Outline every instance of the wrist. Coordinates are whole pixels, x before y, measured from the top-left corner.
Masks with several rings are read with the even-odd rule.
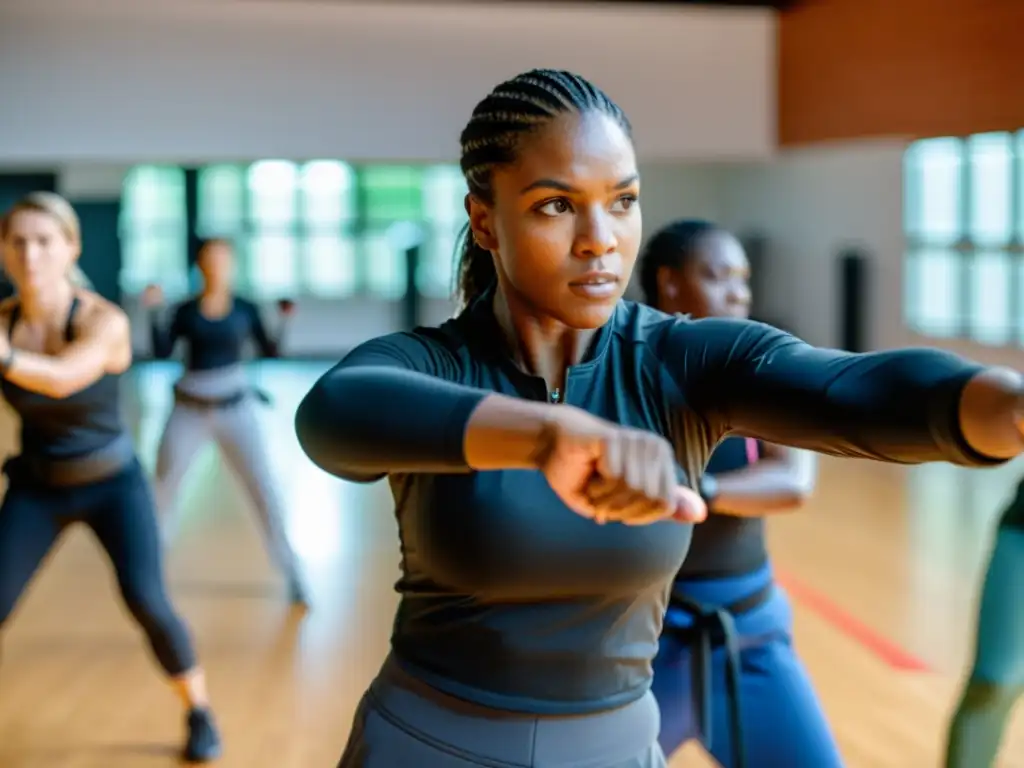
[[[698,491],[710,511],[712,509],[719,493],[718,481],[713,475],[705,473],[700,478]]]
[[[491,394],[482,399],[469,418],[464,437],[464,455],[467,463],[473,470],[534,469],[540,465],[559,431],[557,419],[564,406],[554,406],[496,394]]]

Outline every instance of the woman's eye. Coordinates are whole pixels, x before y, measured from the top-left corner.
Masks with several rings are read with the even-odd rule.
[[[626,195],[618,199],[613,206],[613,211],[623,212],[628,211],[632,206],[638,202],[638,198],[634,195]]]
[[[564,214],[571,210],[569,203],[565,199],[559,198],[545,202],[537,208],[538,212],[552,217]]]

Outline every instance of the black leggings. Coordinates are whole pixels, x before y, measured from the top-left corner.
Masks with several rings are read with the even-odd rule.
[[[115,476],[93,483],[66,488],[43,487],[18,471],[18,460],[14,459],[6,469],[10,483],[0,509],[0,629],[5,624],[27,585],[66,527],[72,523],[81,522],[89,526],[111,559],[125,605],[145,633],[157,660],[170,677],[177,677],[195,667],[196,660],[189,631],[170,603],[165,586],[160,539],[150,490],[141,466],[136,460]]]

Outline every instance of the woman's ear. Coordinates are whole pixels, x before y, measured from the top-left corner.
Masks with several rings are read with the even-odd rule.
[[[497,250],[497,239],[494,234],[493,221],[493,209],[470,193],[466,197],[466,209],[469,216],[471,232],[475,242],[482,249],[493,252]]]

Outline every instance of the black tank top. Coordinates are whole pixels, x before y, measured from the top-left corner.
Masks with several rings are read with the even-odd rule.
[[[768,561],[765,539],[764,520],[760,518],[749,518],[711,513],[704,522],[694,527],[691,547],[677,577],[677,581],[688,581],[740,575],[755,571]],[[757,461],[760,456],[760,445],[755,440],[739,437],[728,437],[715,449],[707,465],[706,473],[714,475],[737,470]]]
[[[91,385],[62,399],[52,398],[20,387],[4,379],[0,383],[0,389],[9,404],[21,418],[21,451],[23,455],[54,459],[66,459],[87,455],[105,447],[125,433],[119,398],[119,375],[105,375]],[[65,338],[69,343],[74,337],[74,317],[79,306],[79,299],[75,296],[70,309],[65,330]],[[10,317],[9,337],[13,336],[13,332],[20,315],[20,304],[14,307]]]

